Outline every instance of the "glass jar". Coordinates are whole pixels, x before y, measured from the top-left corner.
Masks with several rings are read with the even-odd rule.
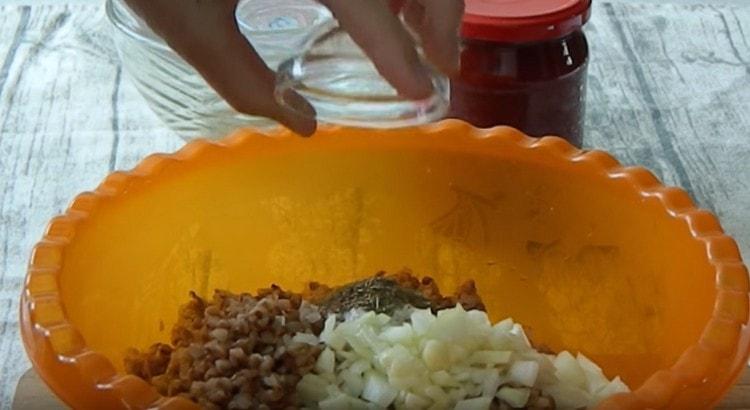
[[[462,26],[462,45],[460,74],[451,81],[451,116],[465,120],[480,128],[498,125],[511,125],[532,136],[556,135],[566,139],[576,146],[582,146],[587,64],[589,56],[587,41],[582,29],[590,14],[591,0],[466,0],[466,10]]]

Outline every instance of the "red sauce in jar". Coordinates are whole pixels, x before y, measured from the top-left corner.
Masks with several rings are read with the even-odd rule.
[[[584,105],[588,46],[582,27],[590,13],[591,0],[466,0],[466,9],[462,29],[463,44],[460,74],[451,81],[451,116],[465,120],[479,127],[489,127],[497,125],[508,125],[518,128],[532,136],[557,135],[567,139],[575,145],[580,146],[583,138]]]

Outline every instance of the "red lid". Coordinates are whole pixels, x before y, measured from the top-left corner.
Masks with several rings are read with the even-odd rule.
[[[465,0],[465,12],[462,25],[462,34],[463,38],[478,39],[510,43],[532,42],[562,37],[580,28],[588,19],[590,15],[591,0]]]

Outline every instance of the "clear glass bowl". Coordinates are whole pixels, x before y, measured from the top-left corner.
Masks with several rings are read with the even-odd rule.
[[[236,113],[205,81],[198,72],[172,50],[121,0],[106,0],[106,14],[113,27],[113,37],[124,68],[134,81],[138,89],[161,120],[183,138],[187,140],[199,137],[218,138],[239,127],[269,128],[277,124],[269,119]],[[290,58],[304,46],[312,33],[332,19],[330,12],[323,6],[312,0],[241,0],[237,8],[236,15],[241,30],[271,69],[277,69],[280,63]]]
[[[294,100],[288,98],[290,89],[305,97],[315,109],[318,121],[367,128],[397,128],[424,124],[444,118],[449,108],[449,80],[425,62],[426,72],[432,84],[433,92],[426,99],[412,100],[402,97],[379,73],[370,59],[344,30],[332,21],[323,26],[299,55],[281,64],[277,73],[276,99],[282,104],[294,109]]]

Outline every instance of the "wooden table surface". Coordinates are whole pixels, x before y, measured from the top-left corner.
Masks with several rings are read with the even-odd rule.
[[[46,0],[44,4],[31,0],[0,0],[0,408],[9,408],[17,380],[30,367],[19,340],[17,323],[18,297],[30,248],[40,237],[47,220],[63,210],[75,193],[92,188],[111,170],[129,168],[150,152],[176,150],[183,142],[161,125],[145,104],[121,66],[110,39],[100,0]],[[612,152],[625,163],[645,165],[668,183],[687,188],[699,204],[718,213],[726,230],[735,236],[745,254],[750,254],[750,5],[744,0],[701,4],[694,0],[671,3],[638,0],[627,2],[595,2],[593,16],[587,28],[591,50],[586,144]]]

